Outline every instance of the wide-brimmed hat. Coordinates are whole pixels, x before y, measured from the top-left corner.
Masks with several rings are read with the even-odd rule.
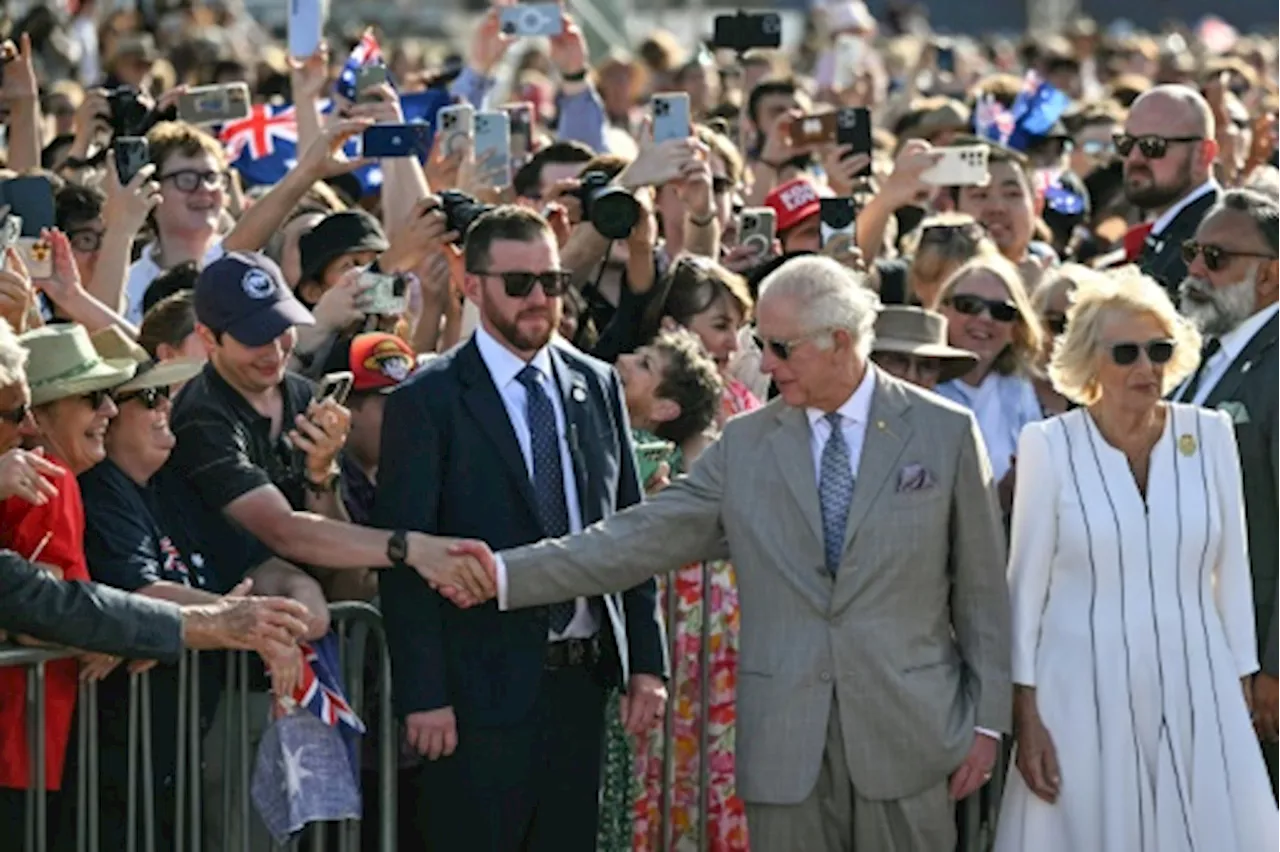
[[[116,387],[132,378],[137,368],[137,361],[132,357],[106,359],[98,352],[83,326],[71,324],[54,324],[28,332],[19,338],[19,342],[29,353],[27,376],[33,407],[62,399]]]
[[[917,307],[893,305],[884,307],[876,319],[873,352],[890,352],[942,360],[939,382],[945,382],[965,374],[978,363],[978,356],[974,353],[947,344],[947,318],[936,312]]]
[[[115,388],[119,392],[126,393],[187,382],[202,370],[204,362],[193,359],[175,359],[167,361],[158,361],[150,357],[145,349],[132,340],[117,326],[113,325],[91,334],[91,341],[99,355],[106,360],[133,360],[137,366],[133,376]]]

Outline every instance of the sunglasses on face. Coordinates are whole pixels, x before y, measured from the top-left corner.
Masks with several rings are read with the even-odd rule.
[[[1187,240],[1182,245],[1182,257],[1185,264],[1189,266],[1194,262],[1197,256],[1203,256],[1206,267],[1211,271],[1219,271],[1226,267],[1234,257],[1248,257],[1263,258],[1272,260],[1276,259],[1276,255],[1226,249],[1215,245],[1198,243],[1193,240]]]
[[[953,239],[961,238],[971,243],[976,243],[984,236],[985,232],[981,225],[974,223],[963,223],[959,224],[931,225],[921,230],[920,245],[944,245],[950,243]]]
[[[913,374],[925,379],[936,379],[940,375],[942,364],[941,359],[926,357],[919,357],[901,353],[891,352],[881,352],[873,354],[873,361],[878,365],[894,375],[903,376]]]
[[[155,410],[160,404],[161,400],[170,400],[172,391],[168,385],[158,387],[148,388],[115,397],[117,404],[123,404],[132,400],[139,400],[149,410]]]
[[[1147,357],[1152,364],[1159,365],[1167,363],[1171,358],[1175,349],[1175,341],[1167,339],[1150,340],[1145,343],[1123,342],[1112,344],[1110,351],[1113,362],[1119,366],[1128,366],[1134,364],[1138,359],[1140,353],[1145,351]]]
[[[101,408],[105,401],[109,399],[114,402],[115,398],[110,389],[99,389],[81,395],[81,399],[87,401],[92,409],[96,411]]]
[[[753,332],[752,337],[756,346],[761,352],[770,351],[779,361],[788,361],[794,351],[795,347],[823,331],[823,329],[791,340],[779,340],[761,337],[758,333]]]
[[[158,178],[161,183],[169,181],[182,193],[193,193],[200,187],[213,191],[226,188],[228,181],[228,173],[221,171],[178,170]]]
[[[500,272],[472,271],[471,274],[481,277],[497,278],[502,280],[505,294],[512,298],[524,298],[531,293],[535,285],[540,285],[544,294],[550,298],[564,295],[570,288],[572,274],[567,271],[556,270],[538,273],[515,271]]]
[[[968,316],[978,316],[985,312],[989,314],[992,320],[1002,323],[1012,323],[1018,316],[1018,309],[1012,302],[1005,300],[989,300],[972,294],[956,294],[945,300],[944,304],[950,306],[959,313]]]
[[[734,185],[733,181],[726,177],[714,177],[712,181],[712,187],[714,195],[724,195],[729,193],[734,190]]]
[[[15,408],[5,411],[0,411],[0,421],[9,423],[15,426],[20,426],[26,419],[30,412],[30,405],[25,403]]]
[[[1127,157],[1136,145],[1143,156],[1150,160],[1162,159],[1166,154],[1169,145],[1175,143],[1186,143],[1203,141],[1203,137],[1193,136],[1166,137],[1152,134],[1137,136],[1122,133],[1115,135],[1114,140],[1115,150],[1123,157]]]
[[[1046,314],[1043,319],[1045,325],[1054,336],[1060,336],[1065,332],[1067,325],[1067,320],[1065,316],[1060,314]]]

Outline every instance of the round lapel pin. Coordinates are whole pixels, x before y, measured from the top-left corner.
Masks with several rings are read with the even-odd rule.
[[[1179,451],[1185,456],[1191,457],[1196,452],[1197,446],[1197,442],[1194,436],[1190,434],[1184,434],[1179,437],[1178,445]]]
[[[575,385],[572,389],[571,394],[572,398],[575,402],[582,403],[586,401],[586,391],[581,385]]]

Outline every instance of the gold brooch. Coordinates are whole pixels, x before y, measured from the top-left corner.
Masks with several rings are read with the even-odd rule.
[[[1183,434],[1179,439],[1178,443],[1179,451],[1185,456],[1191,457],[1196,452],[1197,446],[1197,442],[1194,436],[1190,434]]]

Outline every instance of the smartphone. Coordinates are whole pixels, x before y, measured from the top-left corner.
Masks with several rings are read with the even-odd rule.
[[[247,84],[241,82],[192,88],[179,97],[178,114],[182,120],[192,124],[201,125],[219,124],[246,118],[250,115],[251,102]]]
[[[985,145],[963,145],[935,149],[941,154],[938,162],[920,175],[920,180],[935,186],[985,186],[990,180],[988,165],[989,148]]]
[[[385,65],[369,65],[358,68],[355,87],[357,102],[368,102],[371,98],[365,95],[366,90],[385,84],[388,80],[388,71]]]
[[[835,41],[833,80],[833,87],[838,93],[854,85],[864,62],[865,42],[860,36],[845,33],[838,36]]]
[[[469,104],[457,104],[441,108],[437,115],[437,132],[443,135],[439,150],[444,157],[463,150],[465,144],[470,142],[474,135],[474,125],[475,109]]]
[[[873,146],[871,113],[867,107],[844,107],[836,113],[836,130],[835,141],[840,146],[852,146],[851,156],[857,154],[872,154]],[[869,164],[854,177],[869,177],[872,171]]]
[[[753,48],[780,48],[782,27],[781,18],[777,13],[766,13],[754,14],[741,12],[734,14],[717,15],[714,20],[713,41],[712,47],[719,49],[728,49],[741,53]]]
[[[4,255],[10,247],[15,247],[21,237],[22,221],[21,217],[7,213],[0,222],[0,265],[4,260]]]
[[[508,114],[500,112],[483,112],[475,115],[475,158],[478,173],[483,175],[489,186],[504,187],[510,185],[511,178],[510,127]]]
[[[139,100],[137,90],[127,86],[121,86],[109,92],[107,98],[110,114],[108,118],[114,136],[124,136],[137,135],[149,114],[147,107]]]
[[[322,402],[327,399],[333,399],[338,405],[344,405],[354,384],[354,376],[352,372],[346,371],[340,371],[327,374],[322,378],[316,400],[318,402]]]
[[[52,250],[51,244],[46,240],[40,237],[21,236],[15,246],[26,267],[29,277],[33,279],[48,279],[53,277]]]
[[[935,62],[937,70],[942,73],[955,74],[955,48],[949,44],[943,44],[941,43],[936,46],[935,53]]]
[[[502,34],[516,37],[557,36],[563,33],[562,8],[558,3],[519,3],[500,8],[499,28]]]
[[[653,95],[653,122],[652,127],[655,144],[672,139],[686,139],[692,134],[692,128],[689,97],[687,93],[662,93]]]
[[[146,137],[116,137],[112,144],[115,164],[121,187],[129,184],[142,168],[150,162],[149,144]]]
[[[653,477],[661,464],[665,462],[669,464],[676,445],[666,441],[656,441],[635,445],[635,454],[637,465],[637,470],[642,486],[646,485]]]
[[[361,139],[361,156],[377,158],[394,158],[413,157],[426,154],[429,150],[430,140],[430,126],[425,124],[385,124],[371,126],[363,132]]]
[[[740,244],[752,246],[760,258],[766,257],[771,253],[776,236],[776,212],[770,207],[756,207],[754,208],[745,208],[740,215],[738,234]]]
[[[407,281],[404,276],[370,271],[364,271],[360,278],[361,293],[356,300],[355,307],[367,316],[391,316],[403,314],[407,308]]]
[[[501,108],[508,116],[510,139],[510,153],[512,170],[518,169],[524,165],[533,153],[533,105],[527,102],[504,104]]]
[[[851,242],[855,237],[857,207],[854,198],[822,198],[820,202],[820,245],[825,247],[837,236],[847,236]]]
[[[288,27],[288,46],[290,55],[296,58],[304,59],[318,52],[323,42],[323,33],[328,15],[328,0],[289,0]]]
[[[793,146],[812,145],[823,145],[836,141],[837,135],[837,113],[833,112],[798,117],[792,123],[790,131],[790,138]]]
[[[45,229],[56,227],[54,197],[52,186],[47,178],[38,176],[12,178],[0,184],[0,203],[7,205],[11,216],[20,217],[22,225],[20,235],[24,237],[38,238]]]

